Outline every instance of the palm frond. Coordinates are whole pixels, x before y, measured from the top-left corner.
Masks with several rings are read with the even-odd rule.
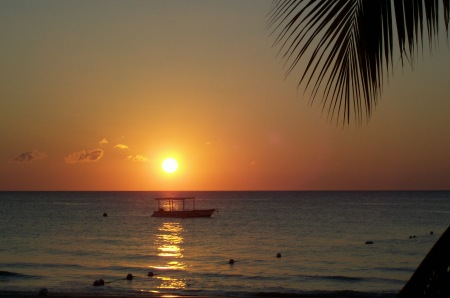
[[[439,34],[439,0],[274,0],[273,7],[269,16],[268,25],[276,35],[274,44],[280,48],[279,54],[285,62],[287,76],[297,69],[302,61],[303,72],[298,83],[298,88],[304,83],[306,89],[311,88],[311,104],[320,93],[322,97],[321,103],[329,118],[348,124],[354,119],[358,124],[369,118],[381,94],[384,77],[388,75],[392,68],[394,56],[394,35],[398,40],[398,45],[401,60],[408,59],[413,64],[418,53],[417,46],[423,47],[423,40],[427,38],[431,47]],[[442,0],[442,4],[445,27],[448,35],[449,11],[449,0]],[[428,30],[425,36],[424,27]]]

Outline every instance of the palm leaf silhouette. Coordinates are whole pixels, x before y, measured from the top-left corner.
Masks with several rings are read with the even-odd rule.
[[[359,124],[365,119],[369,119],[382,91],[383,79],[392,71],[394,63],[394,50],[398,50],[399,58],[402,63],[406,60],[413,65],[422,49],[424,40],[428,40],[430,51],[436,43],[441,23],[438,18],[443,15],[445,28],[448,36],[449,13],[450,9],[449,0],[274,0],[267,24],[276,35],[274,45],[280,48],[279,54],[285,62],[287,76],[297,68],[300,62],[306,60],[305,67],[298,83],[298,88],[304,83],[306,89],[311,88],[311,105],[318,94],[322,94],[321,105],[330,120],[342,121],[344,125],[354,121]],[[396,38],[398,49],[393,45]],[[440,15],[440,7],[443,13]]]

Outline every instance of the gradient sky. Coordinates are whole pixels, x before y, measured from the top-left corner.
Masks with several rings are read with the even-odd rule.
[[[108,1],[4,1],[0,1],[0,136],[0,190],[347,190],[450,189],[450,49],[443,33],[439,49],[429,56],[428,50],[414,67],[397,64],[384,89],[382,98],[369,122],[360,126],[341,127],[330,123],[317,105],[310,106],[303,89],[296,90],[298,77],[284,78],[284,69],[265,24],[272,0]],[[178,172],[168,174],[161,171],[161,162],[171,155],[179,162]]]

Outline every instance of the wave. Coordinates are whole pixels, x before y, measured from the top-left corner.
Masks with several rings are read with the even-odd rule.
[[[23,268],[34,268],[38,267],[43,268],[59,268],[76,269],[74,268],[80,269],[84,269],[88,267],[86,267],[78,264],[68,263],[29,263],[16,262],[12,263],[1,263],[1,265],[6,267]],[[0,271],[1,272],[0,276],[3,274],[13,273],[15,272],[4,271]]]
[[[0,281],[9,281],[13,279],[30,278],[36,278],[36,276],[28,275],[20,273],[7,271],[0,271]]]
[[[335,298],[333,297],[340,298],[348,297],[351,298],[370,298],[374,297],[381,298],[387,298],[396,297],[397,293],[361,292],[346,290],[341,291],[314,291],[295,293],[271,292],[263,292],[252,294],[254,295],[242,296],[243,297],[288,297],[286,298],[293,297],[300,297],[298,298],[304,297],[315,298],[313,297],[321,298],[319,297]]]
[[[252,298],[269,298],[273,297],[288,298],[392,298],[396,297],[397,293],[387,292],[363,292],[347,290],[329,291],[312,291],[286,292],[282,291],[264,292],[248,292],[226,291],[213,291],[191,290],[179,291],[175,290],[162,293],[158,293],[163,295],[169,295],[172,297],[187,297],[192,296],[200,298],[205,297],[219,297]],[[114,291],[109,290],[101,291],[101,296],[105,296],[142,297],[143,292],[141,291],[119,289]],[[88,291],[85,289],[79,292],[75,291],[68,292],[67,290],[53,291],[49,294],[59,296],[69,295],[73,297],[97,296],[100,292],[96,291]],[[0,291],[0,296],[3,294],[14,294],[14,296],[22,294],[27,294],[28,297],[36,293],[31,291],[18,290],[10,291]],[[148,292],[149,294],[153,294],[152,292]]]
[[[372,282],[393,283],[402,283],[403,285],[404,281],[402,280],[394,279],[390,278],[370,277],[357,277],[353,276],[337,275],[309,275],[299,274],[301,275],[296,275],[296,277],[306,279],[328,280],[339,282],[349,283],[356,282]]]
[[[391,292],[365,292],[348,290],[324,291],[282,291],[252,292],[226,291],[211,291],[186,290],[182,291],[172,291],[169,293],[164,293],[176,296],[184,296],[207,297],[225,297],[248,298],[269,298],[273,297],[288,298],[354,298],[393,298],[397,296],[397,293]]]
[[[365,280],[366,278],[357,277],[347,276],[334,275],[336,276],[329,275],[331,276],[318,276],[318,278],[332,280],[343,282],[359,282]]]

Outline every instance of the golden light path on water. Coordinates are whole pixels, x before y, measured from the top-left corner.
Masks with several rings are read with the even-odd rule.
[[[186,270],[186,264],[182,262],[183,256],[183,250],[181,246],[183,242],[182,232],[183,234],[183,227],[180,223],[174,222],[164,222],[158,229],[158,233],[155,239],[155,245],[158,251],[157,255],[162,259],[163,263],[153,267],[162,273],[155,276],[161,282],[158,288],[161,289],[182,289],[186,288],[186,282],[185,280],[172,277],[164,273],[173,270]]]

